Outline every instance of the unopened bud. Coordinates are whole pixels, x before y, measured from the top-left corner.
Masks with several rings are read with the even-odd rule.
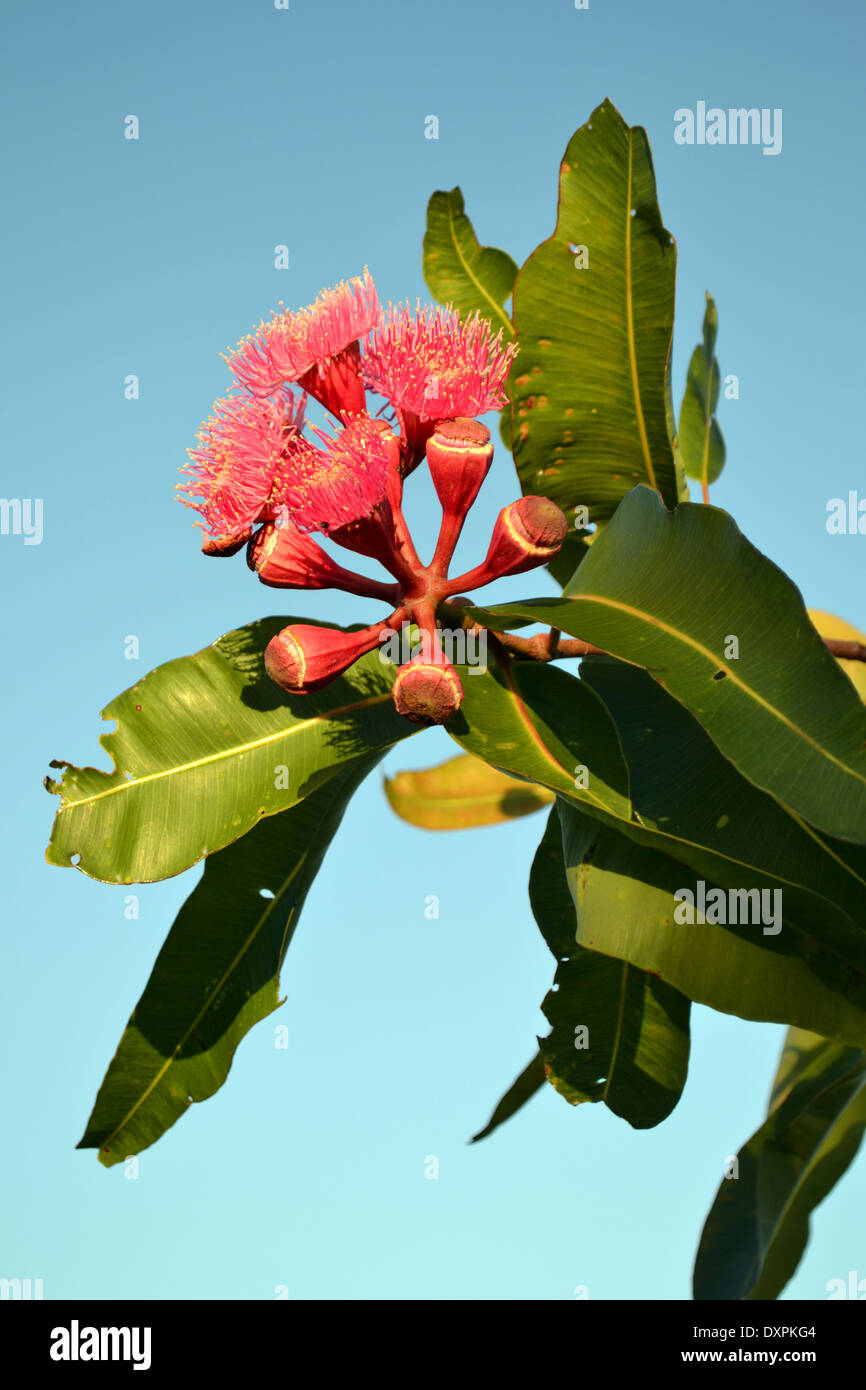
[[[497,521],[491,546],[491,554],[499,531],[503,538],[545,560],[557,553],[561,547],[568,532],[567,518],[558,505],[548,498],[527,495],[504,509]]]
[[[339,569],[316,542],[290,524],[279,527],[268,525],[260,529],[250,541],[247,550],[247,563],[263,583],[272,587],[286,587],[312,589],[334,587],[334,577],[339,575]]]
[[[438,423],[427,445],[426,455],[434,485],[444,513],[463,517],[474,502],[491,465],[494,451],[489,430],[478,420],[462,417]]]
[[[287,626],[268,643],[263,656],[266,672],[276,684],[290,693],[305,694],[324,687],[377,645],[380,633],[387,624],[379,623],[372,627],[350,634],[339,629],[300,624]]]
[[[316,542],[290,524],[278,528],[272,525],[261,528],[250,541],[247,550],[247,563],[263,583],[271,587],[306,589],[333,588],[394,603],[400,593],[396,585],[389,585],[339,566]]]
[[[396,711],[415,724],[428,726],[442,724],[459,709],[464,693],[457,671],[448,662],[432,663],[416,660],[400,668],[397,674],[392,691]]]
[[[500,577],[525,572],[545,563],[558,553],[568,533],[568,522],[560,508],[548,498],[527,495],[503,509],[496,522],[486,558],[480,566],[452,581],[455,590],[478,588]]]

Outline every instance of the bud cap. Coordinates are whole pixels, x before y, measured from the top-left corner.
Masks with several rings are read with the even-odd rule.
[[[459,709],[464,693],[457,671],[448,662],[434,663],[415,660],[399,669],[393,688],[393,700],[398,713],[414,723],[427,726],[443,724]]]

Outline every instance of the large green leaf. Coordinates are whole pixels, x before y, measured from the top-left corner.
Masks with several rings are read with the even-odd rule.
[[[358,662],[346,674],[316,694],[292,697],[279,689],[265,674],[262,656],[269,639],[293,618],[271,617],[232,632],[202,651],[159,667],[107,706],[102,717],[117,720],[117,730],[100,738],[115,765],[112,772],[53,763],[66,768],[60,783],[45,782],[62,800],[47,853],[48,862],[64,866],[74,863],[87,875],[109,882],[151,881],[174,875],[242,836],[262,818],[290,808],[328,780],[338,768],[418,731],[395,711],[390,692],[394,668],[379,661],[376,651]]]
[[[629,127],[607,99],[570,140],[561,166],[558,217],[553,235],[539,246],[520,270],[514,292],[514,318],[520,350],[509,379],[515,459],[524,492],[552,497],[569,516],[576,505],[586,505],[592,522],[610,518],[622,497],[638,481],[657,489],[669,506],[675,506],[680,495],[671,437],[669,363],[673,326],[676,249],[659,213],[651,154],[644,130]]]
[[[792,1028],[789,1033],[773,1089],[768,1118],[737,1155],[737,1164],[722,1182],[703,1229],[694,1272],[695,1299],[764,1300],[776,1298],[795,1271],[808,1239],[810,1215],[848,1168],[860,1145],[866,1123],[866,1053]]]
[[[522,782],[499,771],[480,759],[463,754],[435,767],[418,771],[403,771],[385,782],[385,793],[392,808],[400,818],[418,827],[431,830],[454,830],[499,824],[535,812],[554,800],[553,793],[535,783]]]
[[[843,839],[866,844],[866,709],[810,622],[799,591],[785,574],[745,539],[730,516],[714,507],[686,503],[670,514],[651,490],[639,486],[629,495],[579,567],[564,595],[469,611],[476,620],[501,629],[514,617],[550,624],[644,668],[699,719],[723,753],[748,778],[819,829]]]
[[[353,791],[378,759],[378,755],[357,761],[290,810],[264,819],[239,841],[207,858],[201,880],[181,909],[155,963],[149,982],[131,1017],[102,1084],[80,1148],[100,1148],[100,1161],[108,1167],[154,1143],[179,1119],[192,1102],[207,1099],[225,1082],[237,1045],[253,1025],[278,1007],[279,971],[305,899]]]
[[[530,881],[530,896],[538,924],[558,962],[554,985],[541,1005],[553,1031],[539,1042],[547,1080],[573,1105],[599,1101],[638,1129],[654,1126],[667,1117],[677,1103],[686,1079],[689,1048],[689,1000],[670,985],[623,960],[615,959],[579,944],[578,922],[583,905],[572,901],[566,875],[559,818],[554,807],[534,861]],[[640,885],[633,885],[630,898],[621,910],[642,915]]]
[[[714,300],[707,294],[702,343],[695,347],[689,364],[686,386],[680,412],[678,442],[686,474],[702,483],[706,500],[708,486],[718,478],[725,463],[725,443],[715,415],[720,389],[720,367],[714,354],[718,325],[718,316]]]
[[[476,313],[489,321],[495,331],[501,330],[505,341],[510,341],[513,336],[513,326],[504,306],[512,294],[518,266],[508,254],[498,248],[480,246],[471,222],[465,213],[462,192],[458,187],[450,191],[436,191],[430,198],[427,211],[427,224],[423,245],[423,271],[425,280],[434,298],[444,304],[452,304],[464,318]]]
[[[716,801],[712,780],[704,784],[705,807],[693,825],[680,823],[675,810],[679,784],[689,786],[688,765],[673,737],[676,726],[662,727],[655,766],[664,768],[655,794],[626,763],[613,718],[589,685],[554,667],[498,660],[495,653],[486,673],[467,683],[462,709],[449,721],[448,730],[461,745],[506,771],[538,780],[597,821],[668,862],[674,858],[678,882],[662,884],[668,898],[659,901],[660,927],[671,914],[671,893],[700,879],[728,888],[781,890],[784,902],[784,925],[781,933],[766,935],[752,926],[699,928],[701,933],[718,933],[720,959],[731,959],[737,942],[739,979],[705,968],[700,976],[706,993],[685,977],[640,954],[644,949],[682,962],[682,970],[694,967],[694,936],[650,931],[651,915],[642,911],[643,929],[633,950],[626,939],[605,951],[657,972],[682,993],[746,1017],[801,1024],[861,1044],[866,1043],[866,934],[834,899],[835,881],[827,876],[838,871],[841,898],[854,894],[847,884],[861,876],[837,857],[832,844],[813,839],[807,826],[799,839],[772,841],[761,833],[755,806],[748,804],[741,824],[735,800]],[[657,809],[652,796],[662,797],[665,787],[672,789],[667,813]],[[635,803],[628,796],[630,770],[641,800]],[[603,951],[594,932],[583,943]],[[696,778],[700,781],[700,745],[696,745]],[[648,824],[640,810],[646,801]],[[713,748],[696,725],[697,735]]]

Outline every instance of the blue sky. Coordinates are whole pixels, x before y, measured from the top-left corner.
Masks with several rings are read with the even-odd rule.
[[[4,1233],[0,1276],[43,1277],[47,1297],[271,1298],[280,1284],[294,1297],[556,1298],[688,1298],[692,1253],[726,1160],[761,1120],[783,1031],[696,1009],[690,1079],[681,1105],[660,1129],[639,1134],[598,1106],[573,1110],[550,1090],[483,1145],[465,1145],[532,1051],[553,966],[531,918],[524,885],[542,820],[447,836],[424,835],[393,818],[375,773],[356,796],[310,897],[282,977],[290,1049],[278,1052],[269,1020],[243,1042],[226,1086],[142,1156],[137,1181],[75,1149],[103,1073],[171,921],[201,871],[140,889],[140,919],[124,919],[123,892],[44,864],[54,804],[40,785],[51,757],[106,766],[98,711],[148,669],[269,611],[372,622],[363,599],[303,594],[275,604],[242,564],[203,561],[189,514],[171,500],[178,465],[228,375],[220,353],[281,301],[297,306],[368,264],[384,299],[425,298],[420,248],[429,193],[460,184],[480,238],[522,260],[554,227],[557,166],[569,137],[606,95],[652,142],[662,213],[680,248],[673,378],[677,401],[709,289],[719,305],[721,371],[739,376],[740,399],[720,403],[729,464],[712,497],[800,586],[808,602],[864,625],[864,538],[826,534],[826,501],[866,485],[862,444],[863,8],[853,2],[706,5],[612,0],[437,4],[246,1],[8,6],[2,95],[10,208],[1,230],[5,306],[2,495],[44,499],[43,543],[0,535],[7,660],[2,828],[5,967],[1,978],[6,1139],[0,1159]],[[866,1199],[866,1164],[860,1163],[820,1209],[812,1242],[788,1296],[814,1299],[866,1259],[851,1213]],[[783,151],[675,144],[674,111],[697,104],[782,108]],[[519,493],[509,456],[501,449],[458,554],[480,559],[496,512]],[[437,730],[387,756],[386,770],[433,764],[455,750]],[[417,476],[407,508],[422,554],[434,541],[433,491]],[[544,581],[516,578],[488,594],[516,598]],[[139,116],[140,140],[122,138],[126,115]],[[289,246],[290,269],[274,269],[275,245]],[[439,921],[423,916],[428,893],[440,896]],[[140,660],[124,659],[126,636],[139,637]],[[439,140],[423,138],[427,115],[439,116]],[[127,375],[139,376],[140,399],[124,399]],[[429,1154],[439,1157],[440,1179],[424,1180]]]

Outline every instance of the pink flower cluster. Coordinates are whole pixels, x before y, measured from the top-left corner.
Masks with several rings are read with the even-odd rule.
[[[392,306],[384,314],[368,270],[364,275],[321,292],[313,304],[296,312],[282,309],[245,338],[226,359],[236,382],[201,428],[180,488],[182,501],[201,513],[207,555],[232,555],[246,544],[248,563],[266,585],[288,588],[338,588],[389,602],[392,615],[360,633],[295,624],[273,638],[265,654],[266,670],[285,690],[303,694],[327,684],[403,622],[414,622],[428,639],[428,658],[401,667],[393,687],[399,711],[419,723],[442,722],[459,707],[463,692],[457,672],[445,660],[437,634],[436,605],[461,591],[545,562],[560,548],[567,524],[561,512],[545,499],[523,498],[499,515],[486,560],[466,575],[449,580],[448,569],[462,526],[493,459],[489,430],[474,417],[506,404],[505,381],[516,350],[476,315],[463,322],[453,309]],[[426,457],[443,511],[440,536],[430,565],[421,564],[401,510],[403,480]],[[313,532],[382,563],[394,582],[381,582],[343,568],[308,534]],[[332,434],[305,425],[306,397],[315,397],[334,418]],[[390,402],[399,431],[368,411],[368,389]]]

